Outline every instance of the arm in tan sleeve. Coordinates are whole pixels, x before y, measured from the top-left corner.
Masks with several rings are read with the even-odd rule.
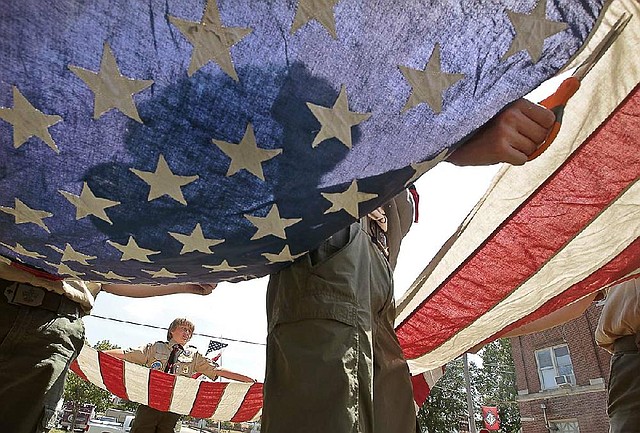
[[[500,336],[500,338],[507,338],[525,335],[543,331],[565,323],[582,315],[584,312],[599,294],[601,292],[596,292],[563,307],[543,317],[514,329]],[[479,344],[467,350],[470,353],[477,353],[485,344]]]
[[[198,352],[196,352],[195,359],[194,372],[201,373],[214,380],[218,377],[218,371],[217,364],[210,360],[206,358]]]
[[[155,285],[133,284],[102,284],[102,290],[115,295],[131,297],[149,297],[180,293],[189,293],[203,295],[209,295],[215,288],[217,284],[177,284]]]
[[[257,382],[256,381],[256,380],[245,375],[244,375],[227,370],[223,369],[217,369],[217,374],[222,377],[233,380],[242,382],[251,383]]]
[[[149,357],[149,353],[151,348],[153,344],[151,343],[139,348],[121,349],[111,349],[103,352],[109,355],[113,356],[119,359],[131,362],[142,365],[146,365],[148,361]]]
[[[218,368],[214,363],[203,356],[199,352],[196,355],[196,371],[204,374],[210,378],[215,380],[218,376],[237,381],[252,383],[257,381],[247,376],[224,369]]]
[[[521,326],[510,331],[502,336],[502,338],[512,337],[534,333],[543,331],[568,322],[582,315],[600,292],[595,292],[570,304],[534,321]]]
[[[105,353],[111,356],[115,357],[119,359],[124,359],[124,350],[122,349],[110,349],[102,352]]]

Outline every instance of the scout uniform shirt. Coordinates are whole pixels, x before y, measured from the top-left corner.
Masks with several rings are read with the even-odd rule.
[[[636,278],[624,282],[608,289],[606,299],[595,333],[595,339],[597,344],[609,352],[613,353],[614,343],[619,338],[640,333],[640,278]]]
[[[177,344],[173,339],[168,342],[158,341],[139,348],[131,348],[124,351],[123,359],[130,362],[143,365],[155,370],[165,371],[165,369],[174,345]],[[194,346],[187,346],[178,357],[174,374],[191,377],[194,373],[203,373],[214,381],[217,377],[217,364],[201,355]]]
[[[26,284],[41,288],[55,293],[63,295],[72,301],[80,305],[85,312],[89,312],[93,306],[96,297],[102,286],[100,283],[82,281],[78,280],[52,280],[41,277],[12,265],[10,261],[6,262],[0,261],[0,279],[13,282]]]

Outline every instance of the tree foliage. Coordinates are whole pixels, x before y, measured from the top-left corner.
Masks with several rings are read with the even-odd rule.
[[[447,364],[444,375],[432,389],[427,400],[418,413],[418,419],[423,432],[436,433],[458,431],[461,421],[466,421],[468,416],[467,414],[466,391],[464,376],[462,359],[460,358]],[[470,363],[470,375],[473,384],[477,369],[476,364]]]
[[[469,363],[472,398],[473,402],[476,425],[476,431],[484,427],[481,417],[481,406],[498,406],[501,424],[500,433],[517,433],[520,428],[520,418],[519,409],[516,401],[517,395],[515,368],[511,354],[511,348],[509,339],[500,339],[486,345],[480,354],[482,358],[482,367],[478,367],[473,361]],[[464,379],[462,357],[447,364],[445,374],[436,384],[431,391],[426,403],[417,414],[423,432],[434,433],[447,433],[460,430],[460,424],[468,419],[466,389]]]
[[[476,387],[481,397],[481,403],[488,406],[497,406],[499,411],[501,432],[506,433],[515,433],[519,431],[521,425],[519,409],[516,401],[517,395],[515,368],[511,353],[511,344],[508,338],[497,340],[486,345],[482,353],[483,363],[483,368],[479,370]]]

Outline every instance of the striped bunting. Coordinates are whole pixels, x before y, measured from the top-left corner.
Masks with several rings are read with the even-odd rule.
[[[567,104],[560,133],[551,148],[536,160],[521,167],[505,167],[497,175],[492,186],[457,232],[426,268],[398,304],[396,330],[413,375],[420,374],[443,365],[480,343],[487,343],[512,328],[527,323],[628,276],[640,267],[640,113],[640,62],[636,59],[640,48],[640,6],[636,1],[614,1],[586,50],[573,61],[575,65],[586,56],[625,9],[635,16],[618,39],[585,79],[579,91]]]
[[[411,377],[414,396],[414,400],[416,407],[416,412],[418,411],[427,398],[431,390],[439,379],[444,375],[445,369],[444,367],[439,367],[413,376]]]
[[[80,377],[119,397],[146,405],[162,411],[169,411],[198,418],[207,418],[218,421],[245,422],[259,419],[262,406],[262,384],[213,382],[203,381],[181,376],[176,376],[117,359],[85,345],[78,357],[71,365],[71,370]]]

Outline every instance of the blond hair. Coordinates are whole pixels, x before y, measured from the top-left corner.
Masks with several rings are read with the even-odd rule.
[[[173,331],[180,326],[184,326],[188,328],[191,332],[191,334],[193,334],[195,327],[193,323],[187,319],[185,318],[177,318],[172,321],[172,322],[169,327],[167,333],[167,340],[171,340]]]

